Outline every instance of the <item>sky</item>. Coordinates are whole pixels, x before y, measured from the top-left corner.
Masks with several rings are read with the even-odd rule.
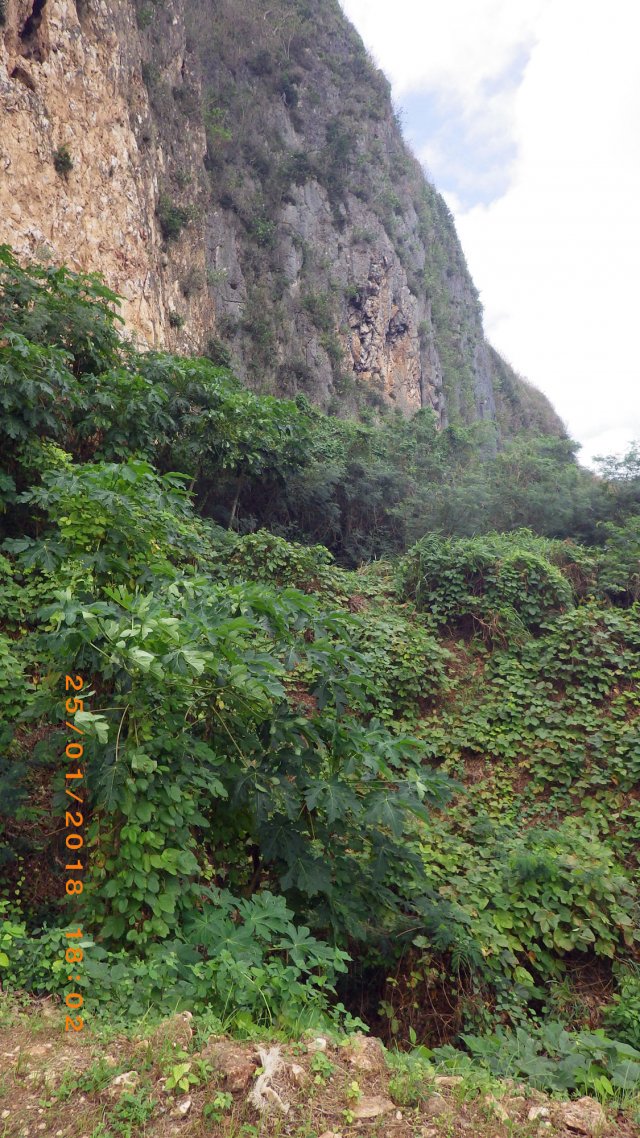
[[[593,0],[447,0],[341,0],[342,6],[392,84],[394,102],[401,115],[405,137],[452,210],[470,271],[482,297],[486,336],[518,372],[546,393],[581,448],[578,459],[589,466],[596,455],[626,452],[632,440],[640,438],[640,160],[640,9],[635,0],[610,0],[606,6]]]

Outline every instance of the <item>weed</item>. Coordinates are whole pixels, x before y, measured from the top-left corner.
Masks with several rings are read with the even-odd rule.
[[[333,1074],[335,1070],[335,1066],[323,1052],[316,1052],[311,1061],[311,1069],[314,1073],[314,1082],[316,1085],[323,1086]]]
[[[225,1114],[229,1112],[233,1104],[233,1097],[231,1093],[218,1091],[212,1101],[205,1103],[203,1110],[203,1116],[210,1121],[217,1124],[221,1122]],[[252,1130],[247,1128],[243,1128],[248,1136]]]

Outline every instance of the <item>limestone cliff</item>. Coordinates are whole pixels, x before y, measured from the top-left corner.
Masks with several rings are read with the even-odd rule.
[[[442,422],[493,419],[504,434],[529,426],[559,434],[563,428],[544,398],[528,389],[485,343],[480,306],[447,207],[406,148],[391,104],[387,80],[370,62],[362,43],[334,0],[75,0],[0,0],[0,237],[22,253],[100,272],[125,299],[123,314],[132,333],[152,345],[208,352],[216,361],[230,361],[248,384],[285,395],[301,391],[338,414],[364,406],[395,405],[405,413],[424,405],[433,407]]]

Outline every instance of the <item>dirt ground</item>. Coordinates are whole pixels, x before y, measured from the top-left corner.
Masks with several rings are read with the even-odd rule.
[[[640,1128],[632,1119],[638,1103],[623,1112],[604,1108],[592,1098],[563,1103],[526,1088],[502,1085],[481,1077],[476,1081],[427,1072],[418,1064],[400,1072],[389,1067],[379,1040],[358,1036],[339,1041],[309,1035],[294,1044],[274,1041],[240,1042],[217,1036],[202,1040],[197,1023],[186,1012],[163,1022],[144,1038],[90,1030],[65,1033],[63,1009],[48,1000],[19,1003],[0,992],[0,1138],[167,1138],[179,1135],[183,1138],[420,1138],[581,1138],[629,1138],[640,1135]]]

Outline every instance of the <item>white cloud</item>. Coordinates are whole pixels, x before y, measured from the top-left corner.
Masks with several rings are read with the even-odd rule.
[[[623,449],[631,438],[640,436],[640,368],[636,346],[639,301],[637,280],[640,262],[640,94],[636,56],[640,17],[626,0],[615,0],[606,8],[581,0],[526,0],[455,0],[437,11],[417,0],[344,0],[343,5],[394,84],[394,95],[408,97],[407,106],[419,107],[411,92],[432,92],[439,125],[418,149],[453,209],[469,265],[483,299],[488,336],[510,362],[548,395],[584,449],[584,459],[602,451]],[[456,130],[446,120],[452,106],[458,107]],[[497,185],[495,164],[503,161],[503,186]],[[419,123],[407,122],[412,139],[420,138]],[[469,185],[476,177],[478,190],[470,207]],[[486,191],[493,185],[501,195],[491,202]]]
[[[534,42],[538,15],[552,0],[529,0],[525,3],[515,3],[511,0],[450,0],[448,5],[427,4],[417,0],[396,0],[391,6],[384,0],[342,0],[342,7],[355,24],[390,79],[397,96],[431,87],[452,93],[464,103],[473,99],[481,87],[509,68],[520,51]]]

